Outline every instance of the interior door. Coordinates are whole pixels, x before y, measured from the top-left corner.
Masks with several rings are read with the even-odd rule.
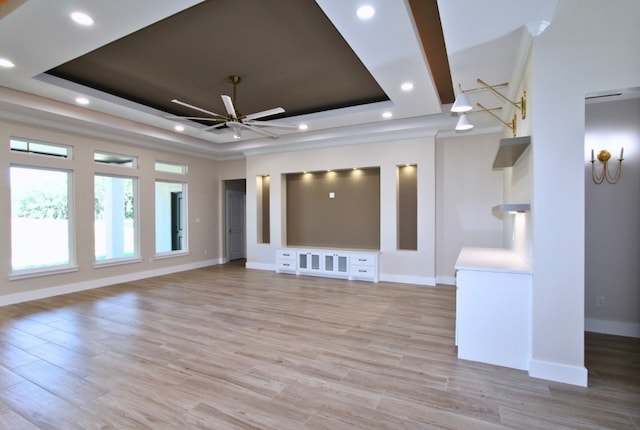
[[[226,204],[227,210],[227,241],[228,257],[230,261],[238,259],[246,258],[245,247],[245,202],[246,196],[244,192],[238,191],[227,191],[227,200]]]
[[[183,227],[182,218],[182,192],[171,192],[171,250],[181,250],[182,248]]]

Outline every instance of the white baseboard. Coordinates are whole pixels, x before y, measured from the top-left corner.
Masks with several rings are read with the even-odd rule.
[[[532,377],[559,382],[569,384],[585,387],[587,387],[588,379],[588,372],[585,366],[574,366],[558,363],[532,359],[529,365],[529,375]]]
[[[585,321],[585,331],[606,334],[630,337],[640,338],[640,324],[636,323],[613,321],[588,318]]]
[[[0,296],[0,306],[4,306],[24,302],[92,289],[128,282],[190,270],[216,265],[221,263],[221,259],[203,261],[176,266],[170,266],[157,269],[85,281],[72,284],[62,285],[30,291],[22,293],[17,293]]]
[[[402,275],[390,274],[380,274],[379,279],[380,281],[420,285],[431,286],[436,286],[436,282],[435,278]],[[273,264],[263,263],[247,262],[245,267],[249,269],[276,271],[276,266]]]
[[[254,269],[261,270],[274,271],[275,273],[276,268],[275,264],[247,262],[244,266],[248,269]]]
[[[444,276],[437,276],[436,279],[437,283],[440,284],[447,285],[451,285],[455,286],[456,284],[456,277]]]
[[[379,281],[412,284],[431,286],[436,286],[436,279],[431,277],[425,277],[404,275],[390,274],[380,274],[379,279],[381,280]]]

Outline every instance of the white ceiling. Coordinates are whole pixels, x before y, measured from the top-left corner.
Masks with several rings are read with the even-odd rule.
[[[374,136],[382,139],[394,134],[405,136],[444,133],[452,133],[457,118],[449,112],[449,107],[440,103],[406,0],[367,0],[377,9],[373,19],[362,23],[354,14],[364,0],[315,0],[320,6],[388,96],[390,101],[292,118],[286,122],[305,122],[310,126],[308,131],[288,134],[276,140],[262,138],[233,142],[213,133],[202,133],[197,126],[188,126],[182,134],[173,130],[175,122],[165,118],[164,113],[90,89],[41,78],[45,71],[200,2],[196,0],[10,0],[0,11],[0,57],[11,59],[17,66],[11,69],[0,69],[0,116],[11,120],[39,124],[138,144],[160,146],[166,149],[220,159],[264,151],[276,151],[336,144],[335,138],[340,136],[340,143],[355,142]],[[551,22],[558,0],[438,0],[453,82],[458,93],[458,83],[465,89],[477,87],[476,78],[481,78],[491,84],[517,80],[520,76],[531,37]],[[93,15],[95,26],[82,29],[70,21],[69,14],[77,9]],[[484,113],[472,117],[477,129],[498,129],[497,121]],[[90,107],[80,107],[73,101],[80,94],[91,99]],[[404,93],[399,86],[406,81],[414,82],[414,91]],[[494,96],[485,102],[492,107],[504,105]],[[381,116],[384,111],[392,112],[393,118],[384,120]]]

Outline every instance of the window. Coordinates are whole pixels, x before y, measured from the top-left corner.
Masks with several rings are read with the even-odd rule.
[[[13,272],[28,270],[37,271],[54,269],[59,266],[71,265],[71,215],[70,206],[71,173],[67,171],[28,167],[10,166],[11,213],[11,267]]]
[[[122,167],[137,168],[137,157],[130,156],[100,151],[94,151],[94,160],[96,163],[114,165]]]
[[[95,216],[94,220],[95,258],[96,262],[133,258],[138,256],[137,233],[137,180],[133,178],[96,175],[94,180]]]
[[[156,254],[167,253],[187,250],[186,219],[186,184],[182,183],[162,181],[156,181],[155,192],[155,207],[156,211],[155,215],[156,225]]]
[[[178,174],[185,175],[187,171],[187,166],[182,164],[169,163],[167,162],[155,161],[155,170],[159,172],[173,173]]]
[[[47,143],[34,142],[23,139],[15,138],[10,139],[10,148],[12,151],[59,157],[66,158],[71,158],[71,147],[67,146]]]

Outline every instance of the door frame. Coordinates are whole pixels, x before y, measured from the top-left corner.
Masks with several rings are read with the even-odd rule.
[[[231,234],[231,215],[230,206],[231,196],[235,194],[242,196],[243,207],[242,214],[243,236],[242,257],[239,258],[246,258],[246,236],[247,238],[246,229],[246,191],[242,191],[225,189],[225,241],[226,247],[225,258],[226,262],[231,261],[231,242],[230,238]]]

